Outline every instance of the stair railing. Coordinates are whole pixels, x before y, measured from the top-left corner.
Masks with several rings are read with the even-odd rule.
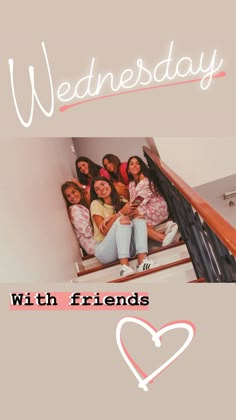
[[[208,282],[236,282],[236,229],[231,225],[196,192],[161,160],[161,159],[144,145],[143,151],[156,184],[159,190],[167,201],[172,219],[178,224],[180,233],[187,247],[197,278],[200,279],[204,278]]]

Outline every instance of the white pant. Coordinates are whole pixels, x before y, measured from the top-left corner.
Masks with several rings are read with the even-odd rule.
[[[136,218],[132,220],[131,219],[130,224],[122,224],[119,219],[116,220],[107,234],[103,240],[95,246],[95,255],[98,260],[103,264],[109,263],[117,260],[117,259],[133,257],[134,256],[141,253],[148,253],[148,240],[146,220],[140,218]]]

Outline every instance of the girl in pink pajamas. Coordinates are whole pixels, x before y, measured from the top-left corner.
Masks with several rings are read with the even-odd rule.
[[[93,236],[93,232],[90,219],[90,214],[85,201],[83,195],[82,191],[76,183],[71,181],[68,181],[62,185],[61,190],[64,198],[66,202],[70,219],[75,231],[77,237],[81,246],[86,252],[88,254],[94,254],[95,248],[95,242]]]
[[[151,178],[150,172],[147,166],[139,156],[133,156],[129,158],[127,165],[127,172],[129,179],[129,186],[130,202],[133,202],[136,197],[140,196],[144,199],[138,207],[139,214],[145,217],[148,227],[148,234],[149,238],[162,243],[162,246],[166,246],[172,243],[176,239],[176,235],[178,231],[178,227],[176,223],[167,220],[169,215],[166,201],[157,190]],[[164,233],[159,232],[154,228],[165,222],[167,222],[165,228]]]

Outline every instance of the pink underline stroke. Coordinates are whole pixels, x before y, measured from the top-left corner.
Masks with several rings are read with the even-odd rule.
[[[144,88],[141,88],[133,90],[128,91],[124,91],[117,93],[102,96],[98,96],[98,97],[77,102],[69,105],[65,105],[59,108],[60,112],[63,112],[75,106],[90,102],[108,98],[111,97],[127,94],[154,89],[167,87],[190,83],[199,82],[203,79],[201,78],[197,78],[199,79],[195,79],[166,84]],[[222,71],[212,76],[212,78],[219,78],[224,77],[226,76],[226,72]]]

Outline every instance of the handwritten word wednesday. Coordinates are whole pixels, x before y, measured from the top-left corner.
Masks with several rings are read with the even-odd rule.
[[[65,111],[74,106],[87,102],[133,92],[195,82],[199,82],[201,90],[206,90],[210,87],[213,78],[225,77],[225,72],[220,71],[223,63],[223,59],[218,57],[216,49],[209,53],[202,51],[198,53],[198,57],[194,59],[187,56],[177,57],[174,51],[174,41],[171,41],[166,58],[154,65],[151,70],[141,57],[137,59],[134,68],[126,68],[116,75],[111,72],[103,74],[96,69],[96,61],[94,57],[91,60],[88,73],[74,83],[68,81],[64,81],[56,88],[54,88],[53,78],[45,43],[41,42],[43,57],[43,62],[46,68],[48,78],[47,85],[49,87],[50,103],[48,110],[40,101],[39,95],[36,90],[34,72],[34,68],[31,64],[28,69],[31,88],[31,105],[28,120],[24,119],[21,114],[18,104],[14,80],[15,64],[12,58],[8,59],[12,95],[15,108],[18,117],[22,125],[26,128],[30,127],[32,123],[34,111],[35,101],[44,115],[49,118],[54,114],[55,106],[55,96],[59,102],[68,103],[60,107],[61,112]]]

